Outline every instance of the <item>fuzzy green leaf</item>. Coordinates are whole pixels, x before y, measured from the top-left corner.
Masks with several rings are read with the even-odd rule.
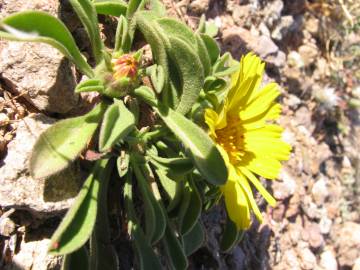
[[[158,17],[165,17],[166,15],[166,9],[163,3],[159,0],[148,0],[149,10],[152,10],[150,11],[155,12]]]
[[[188,257],[189,256],[195,252],[195,251],[201,247],[205,239],[205,235],[203,227],[200,222],[201,221],[197,221],[195,225],[193,227],[187,234],[183,235],[183,242],[185,253]]]
[[[162,169],[166,168],[166,170],[176,175],[183,175],[187,173],[188,173],[194,169],[194,167],[191,159],[187,158],[163,158],[149,153],[150,160],[155,166],[160,165]]]
[[[163,109],[158,111],[162,119],[169,128],[178,138],[181,141],[191,154],[191,158],[194,160],[194,164],[206,180],[212,184],[217,185],[223,185],[227,180],[227,169],[224,161],[219,151],[209,136],[199,127],[191,121],[179,113],[169,109],[166,111]]]
[[[107,168],[108,160],[104,159],[97,162],[91,173],[85,182],[74,202],[74,203],[67,213],[52,237],[49,248],[49,253],[52,255],[62,255],[71,253],[78,249],[86,243],[92,233],[97,215],[99,188],[104,179],[108,178],[110,171],[108,166]]]
[[[154,65],[148,67],[146,71],[148,76],[150,76],[152,84],[154,87],[155,91],[159,94],[163,89],[165,85],[165,75],[162,66]]]
[[[97,64],[101,62],[102,56],[102,50],[104,46],[101,39],[100,34],[97,17],[97,14],[94,6],[90,0],[69,0],[76,13],[80,19],[86,30],[89,36],[91,45],[92,45],[92,50]]]
[[[175,64],[180,76],[182,86],[182,90],[180,102],[176,110],[182,114],[186,114],[197,100],[203,85],[204,75],[204,71],[200,60],[198,55],[194,51],[187,43],[178,38],[169,36],[171,47],[168,57],[171,57]]]
[[[155,243],[160,240],[164,233],[166,224],[165,220],[165,216],[162,209],[159,204],[156,200],[153,193],[151,192],[148,181],[145,168],[140,166],[133,161],[132,165],[136,177],[139,184],[139,188],[141,192],[145,208],[146,237],[150,243]]]
[[[173,228],[171,228],[169,222],[166,228],[164,237],[162,241],[171,264],[174,269],[179,270],[186,269],[188,266],[188,262],[186,256],[182,247],[179,241],[176,236]]]
[[[85,246],[82,246],[82,247],[72,253],[68,254],[65,255],[63,259],[61,270],[71,270],[75,269],[80,270],[88,270],[89,268],[89,255]]]
[[[98,198],[98,208],[96,220],[95,227],[91,236],[90,241],[90,270],[114,270],[118,269],[118,258],[114,247],[111,243],[110,233],[110,229],[108,213],[108,189],[110,178],[111,173],[113,168],[113,163],[110,159],[107,169],[107,174],[99,180],[101,180],[99,195]]]
[[[167,195],[171,201],[175,199],[177,192],[177,182],[168,177],[166,171],[163,169],[157,168],[156,171],[156,173],[159,179],[161,184]]]
[[[227,84],[225,80],[223,79],[211,76],[210,76],[206,78],[204,83],[204,87],[203,87],[205,92],[214,91],[219,91],[224,89]]]
[[[160,263],[154,251],[146,239],[144,233],[141,228],[138,221],[136,216],[132,198],[132,186],[131,177],[132,175],[129,171],[128,174],[125,176],[126,180],[124,187],[125,207],[128,217],[128,227],[130,235],[132,236],[139,260],[140,268],[142,270],[161,270],[162,268]]]
[[[207,76],[210,74],[211,70],[211,65],[212,65],[209,53],[205,43],[201,37],[197,34],[196,35],[196,41],[197,39],[196,45],[196,49],[202,63],[204,71],[204,75]]]
[[[106,110],[100,130],[99,139],[99,148],[102,152],[110,150],[116,143],[123,139],[134,129],[135,125],[135,118],[131,112],[125,107],[124,103],[120,100],[115,100],[115,103],[113,104]]]
[[[57,49],[67,57],[86,75],[91,78],[94,75],[92,70],[80,52],[71,34],[64,24],[61,21],[47,13],[39,11],[25,11],[13,14],[7,17],[0,22],[0,26],[3,30],[0,33],[0,37],[5,39],[18,41],[41,42],[46,43]]]
[[[154,91],[150,88],[146,86],[141,86],[135,89],[134,89],[133,93],[138,97],[147,103],[152,106],[157,106],[158,103]]]
[[[116,32],[115,41],[115,46],[114,51],[118,51],[120,50],[125,53],[129,52],[131,45],[131,39],[129,33],[129,28],[128,23],[126,19],[122,14],[119,18]]]
[[[83,116],[59,121],[42,133],[34,146],[30,160],[30,173],[35,179],[46,178],[64,169],[79,156],[82,150],[86,147],[97,127],[107,106],[103,102],[95,107],[92,111]]]
[[[238,230],[235,223],[233,222],[228,218],[227,221],[225,229],[223,233],[220,245],[222,252],[228,252],[237,245],[242,238],[244,234],[244,231],[240,230]]]
[[[144,0],[129,0],[128,4],[127,13],[126,11],[126,16],[128,19],[132,17],[139,8],[144,4]]]
[[[181,234],[184,234],[183,235],[187,233],[193,228],[197,221],[200,215],[202,206],[202,202],[200,196],[200,195],[192,179],[190,178],[188,182],[185,184],[185,188],[183,192],[183,196],[188,200],[189,200],[188,206],[187,206],[183,216],[180,219],[180,226]]]
[[[195,35],[191,29],[185,24],[177,20],[170,18],[162,18],[155,21],[160,25],[160,26],[164,32],[168,35],[181,39],[191,46],[194,47],[196,46],[196,39]]]
[[[210,58],[211,64],[214,64],[218,58],[220,54],[220,49],[218,45],[214,39],[209,36],[205,34],[200,34],[200,36],[206,47],[208,54]]]
[[[83,92],[87,92],[96,91],[101,93],[104,90],[104,86],[100,79],[91,79],[81,82],[76,86],[75,91],[77,93]]]
[[[95,7],[97,14],[108,15],[118,17],[122,15],[125,15],[127,10],[127,3],[121,0],[93,0],[93,4]]]
[[[136,22],[136,26],[141,32],[144,36],[147,42],[150,44],[154,61],[158,65],[162,67],[164,75],[164,84],[167,88],[169,79],[168,76],[169,72],[168,63],[168,59],[166,50],[166,46],[170,46],[169,42],[164,33],[162,33],[161,29],[156,22],[154,22],[153,14],[147,11],[138,12],[135,18]]]

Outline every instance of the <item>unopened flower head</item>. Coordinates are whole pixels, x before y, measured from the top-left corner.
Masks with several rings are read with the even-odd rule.
[[[117,80],[124,78],[130,78],[128,79],[133,80],[136,78],[138,69],[138,62],[133,55],[129,54],[124,54],[117,58],[113,58],[111,62],[114,71],[113,78]]]
[[[281,137],[283,129],[278,125],[271,122],[279,117],[282,107],[274,100],[279,96],[280,92],[276,83],[271,83],[261,88],[260,86],[265,66],[258,57],[250,53],[241,59],[239,70],[233,75],[230,88],[224,102],[218,111],[207,109],[205,113],[205,120],[209,128],[210,135],[217,144],[228,167],[229,175],[226,184],[221,187],[229,217],[237,226],[238,230],[248,228],[251,223],[251,209],[258,220],[262,222],[262,215],[255,201],[250,183],[259,191],[270,205],[274,206],[276,201],[263,186],[257,176],[261,176],[270,179],[275,179],[279,174],[281,167],[280,161],[288,159],[291,149],[290,145],[283,141]]]

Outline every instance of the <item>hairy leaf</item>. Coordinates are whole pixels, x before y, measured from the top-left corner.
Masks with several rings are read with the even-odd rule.
[[[92,111],[83,116],[59,121],[43,132],[38,139],[33,149],[30,161],[30,173],[35,179],[46,178],[64,169],[79,156],[82,150],[86,147],[97,127],[107,106],[103,102],[95,107]]]
[[[221,185],[225,183],[227,179],[227,169],[224,161],[219,151],[209,136],[199,127],[191,121],[179,113],[169,109],[166,111],[163,109],[158,110],[159,114],[165,123],[184,145],[190,153],[195,165],[206,180],[215,185]]]
[[[218,58],[220,54],[220,49],[218,45],[214,39],[209,36],[205,34],[200,34],[201,39],[203,40],[204,44],[206,47],[208,54],[210,58],[211,64],[214,64]]]
[[[114,247],[111,243],[110,231],[110,227],[108,217],[108,195],[108,189],[110,178],[111,172],[113,168],[113,163],[110,159],[107,170],[110,172],[106,176],[101,178],[101,181],[98,199],[98,208],[96,220],[95,227],[91,236],[90,241],[90,270],[114,270],[118,269],[119,264],[117,255]]]
[[[193,228],[197,221],[200,215],[202,206],[202,202],[200,196],[200,195],[192,179],[190,178],[188,182],[185,184],[185,188],[183,192],[183,196],[187,197],[189,201],[188,206],[184,212],[184,214],[181,218],[180,222],[181,234],[184,234],[183,235],[187,233]]]
[[[126,19],[122,14],[119,18],[116,32],[115,41],[115,47],[114,51],[118,51],[120,50],[125,53],[129,52],[129,51],[131,47],[131,39],[129,33],[129,28],[128,23]]]
[[[115,103],[113,104],[106,110],[100,130],[99,141],[99,148],[102,152],[110,150],[113,146],[121,140],[125,138],[135,127],[135,119],[133,115],[124,105],[123,101],[119,100],[115,100]]]
[[[90,79],[82,82],[81,82],[76,86],[75,91],[77,93],[83,92],[87,92],[96,91],[101,93],[104,89],[104,87],[100,79]]]
[[[188,266],[188,262],[186,256],[182,247],[177,237],[176,236],[173,228],[171,228],[169,222],[166,228],[164,237],[162,241],[164,245],[166,251],[171,264],[174,269],[179,270],[186,269]]]
[[[154,251],[146,239],[144,233],[141,228],[138,220],[135,213],[132,196],[132,184],[131,179],[132,175],[130,172],[125,176],[126,180],[124,187],[125,207],[128,218],[128,226],[129,232],[134,241],[135,249],[137,253],[139,259],[140,269],[143,270],[161,270],[162,267]]]
[[[135,18],[136,22],[136,26],[141,32],[144,36],[147,42],[150,44],[154,61],[158,65],[162,67],[164,75],[164,84],[166,89],[168,86],[168,80],[169,80],[168,76],[169,72],[168,63],[168,59],[166,50],[165,46],[170,46],[168,39],[164,35],[161,30],[161,29],[156,22],[154,22],[153,14],[147,11],[138,12]]]
[[[121,0],[93,0],[93,4],[95,7],[96,11],[98,14],[109,15],[113,16],[118,17],[122,15],[125,15],[127,10],[127,3]]]
[[[81,54],[71,34],[64,24],[61,21],[47,13],[39,11],[25,11],[13,14],[7,17],[0,22],[0,26],[3,30],[0,33],[0,37],[11,40],[19,41],[40,42],[46,43],[57,49],[67,57],[87,76],[91,78],[94,74],[91,68]]]
[[[146,236],[150,241],[151,243],[155,243],[161,239],[164,233],[166,224],[165,217],[163,210],[159,204],[159,203],[155,198],[153,193],[150,189],[149,184],[149,176],[150,178],[149,171],[145,166],[138,167],[136,164],[132,163],[135,174],[139,184],[139,188],[142,194],[143,199],[146,211],[145,213],[146,231]],[[147,210],[149,213],[147,214]]]
[[[110,170],[107,159],[97,161],[91,173],[85,182],[74,202],[74,203],[67,213],[52,237],[50,242],[49,253],[52,255],[62,255],[71,253],[78,249],[86,243],[92,232],[94,227],[97,214],[98,204],[99,187],[104,180],[109,177]]]
[[[100,34],[97,17],[97,14],[94,6],[90,0],[69,0],[75,11],[80,19],[86,30],[89,36],[91,45],[92,45],[92,50],[97,64],[101,62],[102,56],[102,50],[104,46],[101,39]]]
[[[198,98],[200,92],[202,88],[204,77],[204,71],[199,57],[193,50],[189,45],[180,39],[175,37],[169,37],[171,47],[169,55],[173,60],[177,68],[180,75],[182,86],[182,90],[180,102],[176,110],[178,112],[182,114],[186,114],[191,108]]]
[[[203,227],[200,221],[198,220],[191,230],[187,233],[188,234],[183,235],[183,242],[185,253],[188,257],[189,256],[202,246],[203,243],[205,239],[205,235]]]

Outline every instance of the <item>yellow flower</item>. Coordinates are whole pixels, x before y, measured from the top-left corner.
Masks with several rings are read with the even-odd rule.
[[[275,179],[278,175],[281,168],[280,161],[288,159],[291,149],[290,145],[282,141],[281,137],[283,129],[278,125],[270,123],[278,118],[281,112],[281,106],[274,101],[280,94],[277,83],[271,83],[261,88],[260,86],[265,65],[261,62],[260,58],[251,53],[241,58],[240,69],[231,77],[231,85],[224,102],[218,113],[209,108],[205,112],[205,121],[209,128],[210,135],[217,144],[227,165],[229,172],[228,182],[221,187],[229,217],[237,226],[238,230],[248,228],[251,223],[250,209],[252,210],[259,221],[262,222],[262,215],[255,201],[252,190],[252,185],[257,189],[271,206],[275,206],[276,201],[262,185],[257,176],[261,176],[268,179]]]

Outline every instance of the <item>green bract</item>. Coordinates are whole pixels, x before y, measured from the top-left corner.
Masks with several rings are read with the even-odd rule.
[[[228,175],[224,160],[214,143],[203,129],[203,108],[218,106],[226,89],[228,77],[234,70],[231,57],[227,54],[220,57],[220,50],[213,37],[218,30],[202,19],[198,30],[194,32],[183,23],[165,16],[165,9],[159,0],[70,0],[71,5],[85,28],[91,43],[92,54],[88,60],[82,54],[66,26],[58,19],[44,12],[28,11],[13,14],[0,21],[0,38],[16,41],[45,42],[57,49],[73,62],[86,77],[76,86],[75,92],[98,92],[103,98],[90,112],[82,116],[61,120],[45,131],[39,138],[33,150],[30,165],[31,173],[34,178],[45,178],[50,182],[52,176],[65,169],[79,158],[84,151],[90,150],[98,153],[92,170],[75,200],[73,205],[52,237],[49,252],[54,255],[64,255],[63,269],[118,269],[117,255],[111,243],[107,209],[108,201],[108,185],[117,177],[123,179],[123,195],[128,231],[137,255],[138,265],[141,269],[162,269],[161,263],[153,247],[160,246],[166,251],[169,265],[175,269],[184,269],[188,266],[187,258],[202,245],[205,235],[201,221],[201,212],[218,200],[219,187],[226,182]],[[112,15],[118,18],[115,41],[112,48],[107,48],[101,38],[98,23],[97,14]],[[223,250],[229,250],[240,237],[229,222],[222,241]],[[151,46],[152,61],[145,66],[142,60],[143,49],[134,52],[133,48],[144,42]],[[140,204],[144,212],[141,216],[136,206]],[[146,121],[149,111],[153,121]]]

